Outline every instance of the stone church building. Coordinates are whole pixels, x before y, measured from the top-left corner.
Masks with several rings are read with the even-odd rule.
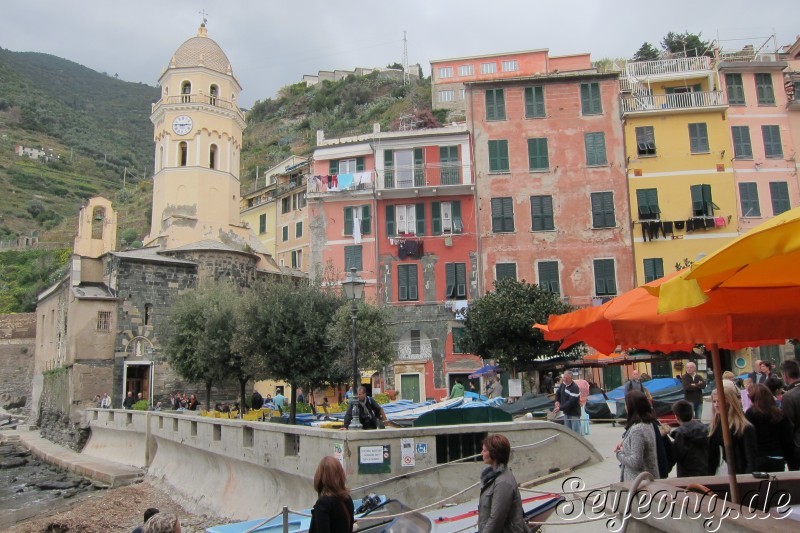
[[[153,404],[175,390],[205,394],[203,386],[184,383],[170,369],[154,327],[168,318],[171,305],[180,294],[205,279],[228,279],[246,287],[259,278],[284,274],[253,233],[240,222],[240,156],[245,117],[236,102],[241,87],[222,48],[208,36],[204,23],[196,35],[179,46],[160,78],[161,98],[152,105],[151,120],[154,126],[155,157],[151,231],[141,250],[115,251],[117,219],[110,201],[93,197],[81,211],[69,275],[40,295],[36,313],[36,341],[33,387],[33,417],[44,427],[61,426],[63,430],[52,438],[80,445],[80,421],[96,394],[109,393],[114,407],[119,407],[127,392],[140,393]]]

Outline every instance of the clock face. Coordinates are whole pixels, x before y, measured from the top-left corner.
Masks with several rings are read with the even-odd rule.
[[[172,123],[172,128],[175,133],[182,136],[188,134],[192,130],[193,124],[192,119],[188,116],[183,115],[175,118]]]

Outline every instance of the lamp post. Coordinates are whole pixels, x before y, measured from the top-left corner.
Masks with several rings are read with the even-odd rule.
[[[363,298],[365,281],[358,277],[356,271],[356,267],[351,267],[348,279],[341,284],[346,298],[351,302],[351,349],[353,361],[353,396],[350,398],[353,403],[351,427],[355,429],[361,426],[359,417],[357,392],[360,380],[360,375],[358,367],[358,358],[356,332],[356,328],[358,307],[358,302]]]

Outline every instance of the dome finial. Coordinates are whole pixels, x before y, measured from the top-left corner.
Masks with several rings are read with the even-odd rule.
[[[198,37],[207,37],[207,17],[208,13],[206,13],[204,9],[198,12],[198,13],[202,15],[203,19],[201,24],[198,30]]]

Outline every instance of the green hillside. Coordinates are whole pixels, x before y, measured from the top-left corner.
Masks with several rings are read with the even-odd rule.
[[[20,235],[38,235],[40,241],[60,250],[71,246],[75,234],[79,209],[91,196],[101,195],[112,200],[119,217],[118,237],[128,244],[143,237],[150,229],[153,152],[150,110],[160,93],[157,87],[123,81],[49,54],[13,52],[0,48],[0,240],[8,240]],[[248,113],[242,155],[242,190],[252,188],[257,168],[262,172],[292,154],[306,156],[314,150],[317,129],[325,130],[326,138],[372,131],[372,123],[380,123],[382,131],[398,128],[400,116],[412,117],[419,127],[439,125],[430,108],[430,80],[412,79],[411,85],[374,73],[367,76],[353,76],[337,82],[323,82],[311,88],[301,83],[285,87],[274,97],[257,102]],[[0,307],[0,312],[29,311],[33,302],[31,295],[53,277],[48,270],[62,266],[57,252],[44,252],[4,259],[0,289],[11,291]],[[14,145],[51,150],[60,158],[44,162],[14,155]]]

